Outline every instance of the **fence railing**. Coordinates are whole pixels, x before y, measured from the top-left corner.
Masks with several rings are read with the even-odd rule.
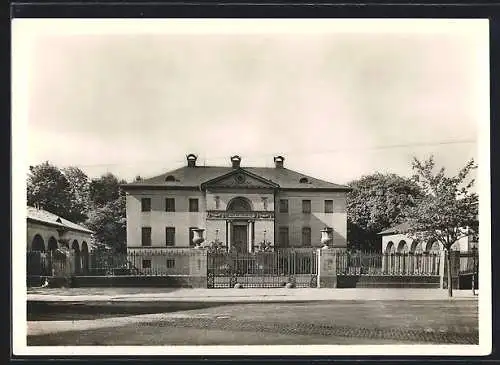
[[[69,251],[64,252],[58,251],[45,252],[33,251],[27,252],[27,276],[68,276],[72,275],[101,276],[116,276],[123,275],[146,276],[189,275],[194,271],[205,270],[215,276],[233,275],[254,276],[281,276],[313,274],[318,273],[318,261],[317,250],[310,248],[282,249],[271,252],[240,253],[230,252],[207,252],[205,257],[200,256],[200,251],[189,249],[168,248],[156,249],[145,248],[131,250],[127,253],[92,252],[85,256]],[[391,253],[335,252],[336,274],[350,276],[436,276],[446,272],[447,260],[442,261],[445,256],[440,253]],[[452,276],[465,275],[477,272],[479,261],[477,252],[451,252]]]
[[[379,275],[406,276],[423,276],[440,275],[441,254],[436,253],[359,253],[340,252],[336,254],[336,261],[337,275],[364,275],[375,276]]]
[[[208,253],[207,271],[215,276],[226,276],[230,275],[247,276],[282,276],[308,274],[317,273],[317,266],[316,251],[311,249],[307,250],[297,250],[288,249],[271,252],[239,253],[234,252],[214,253]]]

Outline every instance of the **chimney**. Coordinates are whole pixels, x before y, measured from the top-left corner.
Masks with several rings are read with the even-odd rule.
[[[232,167],[235,168],[235,169],[240,167],[241,157],[236,155],[230,158],[232,163]]]
[[[282,156],[277,156],[275,157],[274,158],[275,167],[277,168],[283,168],[284,166],[284,161],[286,159]]]
[[[187,154],[187,166],[190,167],[196,167],[196,164],[197,156],[193,154],[189,154],[188,156]]]

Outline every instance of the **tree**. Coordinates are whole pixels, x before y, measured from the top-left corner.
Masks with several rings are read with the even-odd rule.
[[[66,177],[57,167],[46,162],[36,166],[30,166],[30,170],[27,183],[27,197],[28,205],[33,206],[37,206],[59,216],[69,220],[74,220],[73,212],[71,208],[72,205],[71,200],[72,198],[70,185]]]
[[[442,244],[447,253],[447,277],[448,295],[452,297],[452,284],[450,252],[452,245],[461,238],[478,231],[478,195],[471,191],[475,180],[468,177],[471,171],[477,168],[472,158],[465,166],[459,170],[458,175],[446,177],[444,167],[435,172],[435,164],[433,156],[422,162],[414,157],[412,166],[414,173],[413,179],[426,194],[419,198],[416,205],[408,209],[406,213],[409,225],[408,234],[424,241],[436,241]]]
[[[106,174],[101,176],[100,178],[94,179],[90,182],[89,192],[90,200],[94,205],[98,206],[102,206],[119,198],[121,193],[120,185],[126,182],[123,180],[119,181],[117,177],[110,173]]]
[[[61,170],[68,181],[71,195],[71,203],[70,210],[74,222],[79,223],[83,222],[87,219],[87,215],[89,210],[89,179],[85,173],[80,169],[76,167],[68,167]]]
[[[348,184],[352,189],[347,196],[348,235],[349,239],[349,243],[352,248],[363,249],[375,249],[379,240],[378,233],[384,229],[401,222],[404,218],[404,212],[406,208],[413,205],[416,199],[422,195],[421,190],[417,184],[410,179],[399,176],[395,174],[388,174],[376,173],[374,174],[365,176]]]
[[[120,184],[125,183],[125,180],[119,180],[114,174],[109,173],[91,181],[89,187],[90,209],[86,225],[95,232],[95,236],[98,241],[108,246],[112,247],[115,251],[122,252],[126,251],[126,200],[124,192],[120,188]]]
[[[97,206],[89,212],[89,216],[86,225],[95,232],[95,237],[97,241],[112,248],[117,252],[126,252],[126,223],[125,200],[125,196],[120,196],[119,198],[106,204],[101,206]]]

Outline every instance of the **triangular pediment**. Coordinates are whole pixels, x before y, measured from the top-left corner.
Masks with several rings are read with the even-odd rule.
[[[202,188],[276,188],[280,186],[273,182],[258,175],[249,172],[241,168],[239,168],[228,173],[207,181],[202,184]]]

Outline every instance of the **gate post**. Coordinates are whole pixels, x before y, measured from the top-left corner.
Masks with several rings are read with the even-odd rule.
[[[320,264],[318,268],[318,282],[320,283],[320,287],[329,288],[337,288],[337,253],[335,249],[325,248],[321,249],[320,258]]]
[[[192,250],[189,255],[189,274],[190,286],[196,288],[207,288],[207,265],[208,257],[206,249],[201,249],[197,250]]]

